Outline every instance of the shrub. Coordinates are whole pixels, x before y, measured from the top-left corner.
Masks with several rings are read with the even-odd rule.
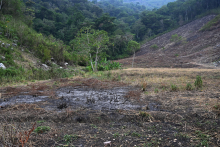
[[[190,91],[191,90],[193,89],[191,83],[188,83],[186,86],[186,90]]]
[[[50,130],[50,127],[48,126],[40,126],[38,127],[33,131],[37,133],[39,133],[37,134],[43,133]]]
[[[140,111],[139,114],[141,117],[149,117],[151,115],[149,113],[142,111]]]
[[[156,87],[154,91],[156,93],[158,93],[159,91]]]
[[[203,82],[201,76],[197,75],[196,79],[194,84],[196,88],[202,88],[203,84]]]
[[[153,49],[158,49],[159,47],[155,44],[149,47]]]
[[[176,85],[172,84],[171,87],[171,91],[178,91],[179,89]]]

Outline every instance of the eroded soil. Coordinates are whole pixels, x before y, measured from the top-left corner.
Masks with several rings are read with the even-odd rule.
[[[1,88],[0,113],[0,146],[17,146],[21,145],[21,136],[24,136],[23,140],[27,140],[24,131],[30,131],[36,121],[36,128],[42,126],[49,126],[49,131],[32,132],[29,139],[24,146],[41,146],[45,147],[52,146],[99,147],[104,146],[104,142],[111,141],[111,146],[130,147],[136,146],[143,147],[153,146],[168,147],[210,146],[215,147],[220,146],[220,99],[219,82],[218,71],[210,72],[202,72],[204,85],[203,89],[194,89],[189,91],[181,89],[177,91],[171,91],[166,84],[162,86],[157,93],[152,92],[155,87],[156,81],[151,83],[150,78],[151,72],[145,72],[145,76],[149,78],[149,81],[145,91],[143,91],[143,85],[139,84],[135,85],[127,82],[126,83],[110,80],[100,80],[92,78],[60,79],[37,83],[33,83],[26,86]],[[131,79],[132,74],[138,78],[140,73],[131,71],[124,73],[120,70],[122,81],[127,78]],[[167,71],[162,74],[158,71],[154,72],[155,80],[160,77],[167,78],[174,76],[172,72]],[[183,71],[179,76],[185,75],[194,79],[195,76]]]

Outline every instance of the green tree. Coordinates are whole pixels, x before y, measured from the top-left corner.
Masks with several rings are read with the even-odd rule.
[[[128,51],[133,52],[134,54],[133,55],[132,68],[133,68],[134,61],[135,57],[135,52],[139,49],[140,49],[140,44],[135,41],[131,40],[133,41],[129,41],[128,44],[128,48],[127,46]]]
[[[75,50],[80,53],[86,55],[90,58],[90,63],[93,70],[93,71],[97,71],[98,62],[101,57],[102,57],[103,53],[103,52],[107,47],[107,45],[105,45],[109,42],[109,38],[107,32],[102,30],[101,31],[97,30],[91,29],[91,27],[85,27],[83,28],[82,28],[75,39],[71,41],[71,44],[74,44],[74,50]],[[94,58],[95,65],[93,65],[93,60]]]

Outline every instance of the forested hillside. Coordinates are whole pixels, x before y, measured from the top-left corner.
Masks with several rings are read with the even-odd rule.
[[[140,48],[133,48],[132,46],[139,46],[139,42],[143,42],[154,38],[159,35],[174,29],[200,17],[209,14],[218,14],[220,3],[218,0],[203,0],[199,1],[193,0],[185,0],[187,1],[178,0],[174,2],[171,2],[161,8],[150,11],[145,6],[140,4],[126,3],[121,0],[112,0],[92,1],[92,2],[85,0],[48,0],[44,1],[40,0],[3,0],[0,6],[1,22],[0,30],[2,33],[1,37],[3,38],[18,40],[18,46],[27,48],[27,50],[32,51],[45,63],[52,57],[60,64],[67,62],[70,64],[91,65],[90,69],[97,66],[101,62],[102,62],[106,59],[115,59],[128,57]],[[98,42],[92,42],[92,41],[97,41],[98,38]]]

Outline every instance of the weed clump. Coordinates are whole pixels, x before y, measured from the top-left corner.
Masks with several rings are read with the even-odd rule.
[[[199,76],[197,75],[196,79],[194,84],[196,88],[202,88],[203,84],[203,82],[201,76]]]
[[[41,126],[37,127],[34,131],[36,133],[41,134],[45,132],[50,131],[50,127],[48,126]]]
[[[139,114],[141,117],[149,117],[150,115],[150,114],[146,112],[140,111]]]
[[[188,83],[186,86],[186,90],[191,91],[193,88],[191,84],[192,83]]]
[[[158,49],[159,47],[155,44],[149,47],[153,49]]]
[[[178,91],[180,89],[176,86],[178,85],[172,84],[171,87],[171,91]]]
[[[154,91],[156,93],[160,92],[159,91],[158,88],[155,88]]]

